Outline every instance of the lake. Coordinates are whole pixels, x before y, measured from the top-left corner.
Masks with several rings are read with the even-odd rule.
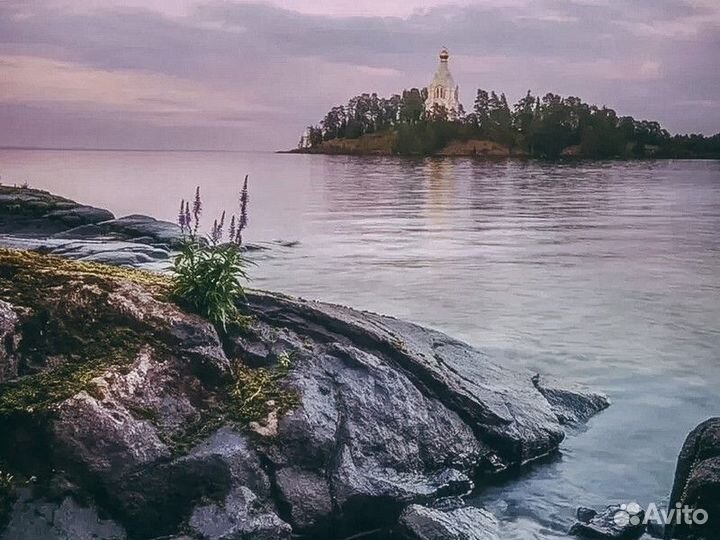
[[[468,159],[415,159],[234,153],[30,151],[0,150],[2,183],[27,183],[90,204],[105,207],[120,215],[139,212],[174,221],[180,199],[192,197],[196,185],[202,189],[207,227],[221,210],[235,211],[243,176],[250,174],[250,222],[245,241],[267,243],[271,249],[253,254],[252,285],[384,313],[434,327],[492,353],[501,364],[573,379],[608,393],[614,405],[566,438],[559,457],[533,466],[519,479],[506,479],[480,493],[476,499],[505,521],[504,539],[557,538],[571,525],[577,505],[600,506],[613,502],[664,503],[669,495],[677,455],[686,434],[699,422],[720,411],[720,161],[589,162],[558,164],[531,162],[485,162]]]

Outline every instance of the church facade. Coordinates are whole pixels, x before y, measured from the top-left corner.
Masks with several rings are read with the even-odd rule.
[[[444,47],[439,54],[440,61],[436,72],[431,83],[427,88],[428,95],[425,104],[425,109],[427,114],[431,114],[436,105],[444,107],[447,112],[449,119],[454,119],[458,117],[460,112],[459,92],[459,88],[456,84],[449,69],[449,51]]]

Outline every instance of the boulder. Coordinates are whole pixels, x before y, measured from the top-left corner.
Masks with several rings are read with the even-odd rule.
[[[720,537],[720,417],[715,417],[707,420],[695,428],[687,437],[679,455],[668,510],[675,510],[678,504],[682,507],[695,510],[704,510],[707,514],[707,523],[694,523],[668,524],[665,535],[666,539],[675,538],[691,538],[701,540],[714,540]]]
[[[0,535],[0,540],[125,540],[127,536],[123,528],[112,520],[99,517],[97,508],[92,505],[88,506],[81,505],[71,497],[64,497],[59,503],[43,499],[33,499],[29,489],[23,489],[13,507],[8,525]]]
[[[107,210],[86,205],[36,189],[0,186],[0,245],[18,249],[30,249],[78,260],[152,269],[163,269],[170,264],[170,250],[179,247],[183,240],[183,235],[176,224],[140,215],[132,215],[117,219]]]
[[[579,508],[577,514],[578,520],[571,528],[568,534],[588,539],[609,540],[636,540],[644,534],[646,527],[644,523],[644,510],[636,503],[616,505],[609,505],[600,513],[584,507]]]
[[[0,234],[32,235],[38,237],[46,237],[75,227],[114,219],[113,214],[107,210],[80,204],[74,201],[37,189],[7,186],[0,186]]]
[[[64,208],[53,210],[47,213],[45,217],[51,220],[57,220],[68,226],[80,226],[86,224],[96,223],[114,219],[114,215],[107,210],[84,205],[79,205],[71,208]]]
[[[561,424],[575,424],[584,422],[599,411],[609,406],[610,401],[604,394],[593,392],[582,386],[553,378],[536,374],[532,379],[533,383],[538,391],[545,397]]]
[[[239,487],[229,493],[223,503],[212,503],[196,507],[193,511],[189,521],[189,526],[191,530],[202,538],[208,540],[289,540],[292,532],[291,527],[280,519],[273,511],[265,508],[252,491],[244,487]]]
[[[105,220],[98,220],[89,225],[74,228],[57,235],[58,238],[109,237],[116,240],[129,241],[142,238],[146,244],[161,245],[171,248],[179,247],[182,243],[184,238],[179,226],[173,223],[156,219],[148,216],[135,214],[115,219],[111,217]]]
[[[399,521],[401,531],[408,540],[500,540],[499,522],[493,514],[481,508],[461,505],[448,508],[435,508],[415,504],[407,507],[400,516]]]
[[[570,390],[556,393],[553,406],[535,385],[532,374],[509,370],[494,363],[487,355],[441,333],[387,317],[336,306],[252,290],[248,295],[248,307],[257,319],[250,325],[257,328],[253,340],[234,342],[237,354],[243,356],[243,344],[262,340],[271,351],[279,344],[292,352],[293,368],[286,382],[302,396],[298,407],[280,420],[278,432],[268,443],[267,455],[275,472],[278,489],[289,510],[290,523],[299,530],[310,530],[352,516],[369,527],[386,525],[396,519],[406,504],[427,502],[439,497],[464,494],[473,487],[469,478],[480,472],[491,473],[518,466],[556,450],[564,435],[556,408],[576,409],[579,401],[585,408],[578,418],[585,417],[594,405],[596,412],[609,405],[605,397],[585,391],[581,396]],[[276,330],[273,334],[263,330],[264,324]]]
[[[571,417],[580,420],[608,405],[604,396],[544,382],[531,373],[500,366],[490,355],[436,331],[376,314],[259,291],[248,291],[243,326],[220,334],[207,320],[185,312],[168,300],[166,281],[149,274],[67,263],[30,253],[0,253],[0,316],[13,336],[12,312],[31,311],[30,324],[21,324],[20,339],[33,338],[32,361],[20,356],[24,376],[17,382],[0,382],[0,429],[11,444],[0,444],[0,459],[21,473],[38,474],[40,485],[70,483],[73,496],[106,513],[132,537],[140,540],[191,532],[195,537],[220,539],[287,538],[291,533],[316,538],[341,538],[372,529],[392,530],[405,510],[405,528],[416,535],[447,534],[447,538],[492,538],[491,516],[479,509],[433,505],[435,500],[466,495],[488,475],[514,468],[558,450],[564,435],[563,423]],[[32,450],[17,451],[19,440],[32,440]],[[44,504],[45,494],[39,492],[30,503]],[[22,292],[12,293],[16,283],[23,283]],[[31,291],[44,287],[43,295]]]

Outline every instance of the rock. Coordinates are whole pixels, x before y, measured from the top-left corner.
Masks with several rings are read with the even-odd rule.
[[[62,239],[54,237],[42,239],[22,236],[0,236],[0,245],[7,248],[37,251],[42,254],[55,255],[70,259],[86,262],[94,262],[154,270],[162,270],[168,267],[170,263],[170,251],[161,247],[151,246],[128,241],[121,241],[97,237],[85,239]]]
[[[627,505],[611,505],[605,508],[602,512],[598,513],[586,508],[578,509],[578,521],[571,528],[568,534],[589,539],[614,540],[634,540],[640,538],[645,532],[644,516],[646,512],[634,502]]]
[[[159,220],[148,216],[140,215],[131,215],[120,218],[102,222],[97,224],[100,229],[107,233],[112,233],[124,236],[128,239],[144,237],[153,239],[153,244],[163,244],[171,248],[178,247],[183,243],[183,235],[178,225],[173,223]]]
[[[178,225],[143,215],[131,215],[116,219],[111,216],[103,220],[94,221],[90,224],[78,226],[53,235],[54,239],[88,239],[107,238],[112,241],[135,242],[172,248],[181,246],[183,239],[183,235]]]
[[[78,260],[161,270],[170,263],[170,250],[180,246],[184,237],[177,225],[142,215],[132,215],[117,219],[107,210],[81,204],[40,190],[4,186],[0,186],[0,245],[13,248],[30,249]]]
[[[32,500],[29,490],[25,489],[14,505],[8,525],[0,536],[0,540],[125,540],[126,534],[122,527],[112,520],[100,518],[94,506],[85,507],[80,505],[71,497],[66,497],[59,503],[40,499]]]
[[[318,516],[331,516],[333,512],[332,495],[327,479],[316,472],[299,467],[289,466],[277,472],[276,479],[278,489],[283,493],[289,507],[290,518],[296,529],[305,530],[313,527],[318,528]]]
[[[45,191],[28,188],[22,188],[7,186],[0,186],[0,234],[33,235],[37,237],[45,237],[82,225],[115,219],[113,214],[106,210],[80,204],[65,198],[57,196]]]
[[[189,455],[191,459],[200,460],[207,460],[216,459],[224,463],[234,484],[238,486],[245,486],[261,497],[269,497],[271,490],[270,481],[260,461],[260,457],[248,435],[223,426],[207,439],[190,451]]]
[[[0,444],[0,461],[42,477],[42,483],[71,484],[73,495],[106,512],[135,540],[178,535],[188,523],[194,535],[207,538],[287,538],[291,533],[314,538],[343,538],[368,529],[392,529],[407,505],[420,505],[406,522],[435,523],[417,531],[445,530],[452,537],[482,538],[491,528],[467,529],[466,524],[476,519],[488,524],[490,517],[478,509],[431,505],[439,498],[466,495],[483,476],[522,465],[556,450],[564,435],[558,410],[573,411],[578,420],[607,404],[593,393],[553,390],[528,372],[510,370],[495,363],[489,355],[434,330],[370,313],[258,291],[248,291],[245,327],[222,337],[210,323],[168,302],[165,287],[144,274],[108,272],[25,252],[18,256],[0,251],[0,291],[15,310],[32,309],[31,325],[22,324],[21,339],[32,337],[37,349],[32,363],[20,357],[23,374],[21,391],[4,401],[5,387],[0,385],[0,413],[0,430],[9,444]],[[11,294],[15,282],[52,285],[39,295]],[[32,452],[17,442],[32,440]]]
[[[597,515],[597,511],[591,508],[585,507],[579,507],[576,513],[578,521],[583,523],[587,523]]]
[[[253,291],[248,297],[250,308],[263,322],[339,345],[326,348],[330,355],[349,367],[354,365],[366,371],[374,364],[406,379],[398,382],[400,386],[417,388],[423,396],[441,402],[443,407],[455,413],[491,451],[484,453],[496,469],[521,464],[555,451],[565,434],[549,400],[535,387],[532,374],[513,371],[495,364],[486,354],[441,333],[391,318],[368,313],[360,313],[346,308]],[[573,407],[572,400],[581,399],[571,391],[556,396],[555,405],[564,404],[568,409]],[[595,413],[608,405],[600,395],[587,403],[595,403]],[[392,396],[392,385],[387,393]],[[371,350],[377,353],[363,353]]]
[[[299,530],[312,529],[345,515],[370,526],[382,526],[394,520],[405,505],[465,493],[473,487],[469,477],[480,471],[491,472],[517,466],[555,450],[564,436],[558,416],[542,393],[534,386],[532,374],[512,372],[493,363],[485,354],[440,333],[393,319],[336,306],[254,291],[248,294],[249,309],[257,317],[255,338],[274,347],[272,337],[264,338],[263,324],[274,328],[273,336],[292,352],[293,369],[287,383],[301,395],[300,407],[280,420],[278,432],[268,451],[283,499],[290,506],[291,524]],[[572,408],[576,395],[569,390],[557,396],[556,404]],[[606,404],[601,398],[588,400],[602,410]],[[243,357],[243,340],[235,341],[238,355]],[[332,507],[334,515],[321,515]]]
[[[215,503],[199,506],[194,510],[190,518],[189,525],[191,530],[206,540],[290,540],[292,530],[289,525],[281,520],[271,511],[264,508],[253,492],[243,486],[229,493],[223,504]]]
[[[707,420],[695,428],[687,437],[679,455],[668,510],[674,510],[679,503],[684,508],[707,511],[707,523],[667,524],[665,538],[690,538],[706,540],[714,540],[720,537],[720,417],[714,417]]]
[[[608,407],[610,402],[607,396],[593,392],[579,385],[560,381],[556,379],[536,374],[532,380],[534,385],[547,400],[561,424],[575,424],[584,422],[599,411]]]
[[[494,515],[483,509],[470,506],[463,506],[447,509],[437,509],[419,505],[410,505],[402,513],[399,520],[402,531],[409,540],[500,540],[499,524]]]
[[[56,255],[80,261],[104,263],[118,266],[145,267],[155,264],[167,263],[171,257],[168,250],[161,248],[140,244],[134,242],[98,240],[70,240],[62,242],[45,241],[35,249],[42,253]]]
[[[129,410],[118,406],[117,402],[111,399],[98,399],[84,391],[60,404],[57,411],[57,418],[51,426],[57,452],[61,461],[67,461],[98,477],[102,481],[108,485],[114,479],[142,466],[151,464],[170,456],[170,450],[160,439],[153,425],[147,420],[135,418]]]
[[[47,213],[46,217],[51,220],[58,220],[69,226],[73,226],[96,223],[114,219],[114,215],[107,210],[88,206],[81,205],[70,208],[66,208],[54,210]]]
[[[118,285],[105,299],[108,306],[133,323],[147,326],[154,335],[168,342],[170,346],[176,348],[182,357],[187,358],[196,374],[209,379],[226,379],[229,375],[231,368],[230,362],[225,354],[217,330],[207,321],[198,316],[187,313],[174,304],[158,300],[150,293],[137,285],[125,282]]]
[[[172,437],[182,432],[186,425],[198,421],[201,415],[192,402],[198,403],[205,397],[204,393],[194,385],[192,377],[182,371],[184,366],[175,359],[167,357],[163,362],[158,361],[150,349],[143,349],[130,368],[123,367],[111,368],[91,381],[92,393],[115,412],[124,409],[137,419],[149,421],[162,437]]]
[[[19,330],[19,317],[11,304],[0,300],[0,384],[18,377],[18,362],[17,351],[21,338]]]

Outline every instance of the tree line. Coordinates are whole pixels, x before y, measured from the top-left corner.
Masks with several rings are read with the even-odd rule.
[[[611,108],[591,105],[576,97],[547,93],[542,98],[529,92],[511,107],[504,93],[478,89],[471,112],[461,110],[455,119],[450,119],[447,111],[438,105],[430,111],[425,110],[426,89],[413,88],[386,98],[366,93],[351,98],[346,105],[332,107],[318,125],[308,127],[309,144],[312,148],[335,138],[356,139],[367,134],[395,131],[393,153],[408,155],[426,155],[439,151],[452,141],[487,140],[503,145],[517,155],[551,159],[572,155],[591,158],[697,157],[720,158],[720,133],[710,137],[699,135],[672,135],[656,121],[637,120],[630,116],[620,116]]]

